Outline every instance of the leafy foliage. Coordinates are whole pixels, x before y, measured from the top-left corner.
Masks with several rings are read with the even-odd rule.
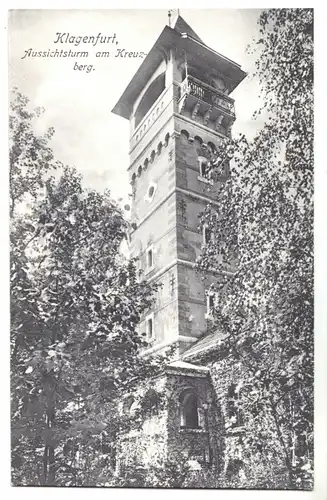
[[[120,425],[117,403],[123,393],[143,378],[159,370],[155,360],[145,361],[138,353],[147,343],[135,330],[141,316],[152,304],[155,288],[139,278],[133,259],[128,261],[120,254],[120,247],[129,229],[121,211],[111,199],[108,190],[101,194],[83,187],[82,180],[75,169],[54,162],[49,144],[50,132],[39,138],[34,135],[32,125],[33,113],[26,111],[27,99],[18,93],[11,106],[10,128],[11,132],[11,274],[12,464],[13,484],[80,485],[100,484],[113,474],[115,463],[115,437]]]
[[[309,9],[264,10],[259,19],[261,37],[253,50],[258,54],[256,73],[262,87],[263,107],[255,114],[268,116],[265,124],[250,143],[244,136],[225,141],[209,166],[208,175],[215,180],[219,179],[223,170],[229,165],[231,174],[219,193],[219,208],[208,207],[200,219],[214,235],[208,242],[198,263],[199,270],[216,269],[225,277],[216,287],[219,294],[219,301],[214,313],[215,322],[229,334],[225,342],[231,362],[241,362],[244,374],[241,403],[251,421],[257,423],[247,435],[243,445],[253,451],[259,446],[262,452],[271,453],[279,446],[289,475],[289,488],[307,488],[312,486],[313,448],[313,11]],[[268,418],[269,425],[259,425]],[[225,272],[234,269],[232,276]]]

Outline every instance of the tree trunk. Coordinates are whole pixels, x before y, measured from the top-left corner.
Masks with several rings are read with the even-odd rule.
[[[43,480],[45,485],[49,486],[53,486],[55,482],[55,449],[53,437],[53,427],[55,418],[54,391],[55,381],[50,377],[46,377],[44,385],[45,392],[47,395],[46,422],[45,446],[44,450],[43,461],[44,476]]]
[[[278,419],[278,417],[275,406],[271,399],[270,398],[270,402],[271,410],[277,432],[278,437],[284,453],[285,464],[288,471],[289,478],[291,489],[296,489],[296,484],[294,472],[291,459],[289,455],[288,450],[283,437],[282,434]]]

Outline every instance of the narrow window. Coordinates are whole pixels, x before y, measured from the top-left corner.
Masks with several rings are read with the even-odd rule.
[[[150,341],[154,339],[154,324],[153,315],[146,317],[146,330],[147,340]]]
[[[147,250],[147,266],[148,268],[152,268],[153,266],[153,249],[151,248]]]
[[[205,177],[206,175],[206,162],[202,160],[200,162],[199,160],[200,175],[201,177]]]
[[[181,394],[180,401],[180,424],[182,428],[194,429],[199,427],[198,416],[198,409],[197,400],[196,396],[192,390],[187,390]]]
[[[216,298],[216,294],[213,292],[209,292],[207,295],[207,316],[208,318],[212,318],[213,312],[215,306]]]
[[[207,225],[205,224],[203,227],[203,242],[204,244],[208,244],[211,239],[211,232]]]
[[[149,320],[148,318],[148,337],[151,338],[153,337],[153,321],[151,317]]]

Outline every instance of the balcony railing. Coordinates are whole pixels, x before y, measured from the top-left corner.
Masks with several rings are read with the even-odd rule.
[[[187,78],[185,78],[180,87],[180,93],[179,98],[181,98],[186,94],[191,95],[203,101],[211,106],[218,107],[223,109],[231,114],[234,114],[234,100],[230,98],[224,94],[213,87],[202,82],[194,77],[189,75]]]

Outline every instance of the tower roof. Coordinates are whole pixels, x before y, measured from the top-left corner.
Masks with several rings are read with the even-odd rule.
[[[202,356],[204,354],[212,351],[222,344],[222,343],[228,336],[228,334],[222,330],[218,329],[213,333],[205,336],[197,341],[188,349],[184,352],[182,356],[182,360],[188,363],[192,360]]]
[[[173,374],[181,374],[194,376],[201,377],[207,377],[210,371],[208,367],[198,366],[194,364],[180,360],[176,360],[166,365],[166,372]]]
[[[201,39],[189,25],[182,17],[182,16],[178,15],[173,22],[171,27],[175,30],[181,34],[185,33],[201,43],[204,43]]]
[[[164,57],[167,61],[169,51],[173,48],[177,47],[198,61],[205,61],[209,67],[217,67],[230,79],[230,91],[234,90],[241,81],[245,78],[246,74],[242,69],[240,65],[210,48],[204,43],[180,15],[173,22],[172,27],[165,26],[163,30],[125,90],[120,98],[112,110],[112,112],[125,118],[129,119],[133,104],[135,100],[142,90],[146,81],[150,78]]]

